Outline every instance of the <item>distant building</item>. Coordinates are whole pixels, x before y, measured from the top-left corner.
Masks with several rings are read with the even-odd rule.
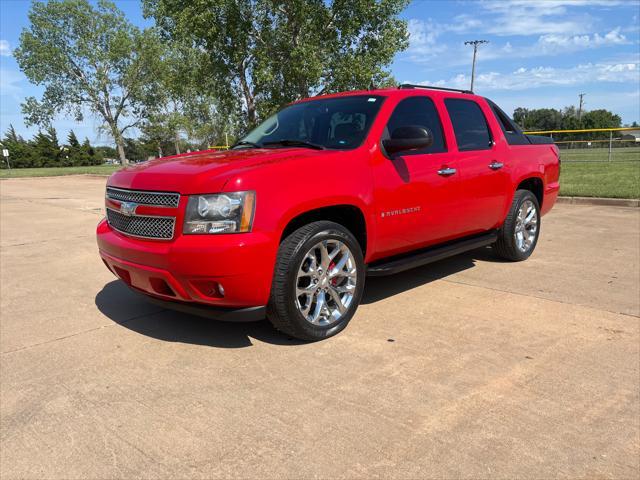
[[[634,141],[640,143],[640,130],[632,130],[630,131],[625,131],[621,138],[621,140]]]

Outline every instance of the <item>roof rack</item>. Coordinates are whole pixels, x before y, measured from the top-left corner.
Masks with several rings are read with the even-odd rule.
[[[420,88],[437,90],[448,91],[463,93],[470,94],[474,93],[470,90],[458,89],[450,88],[435,86],[424,85],[414,84],[402,84],[397,87],[400,89],[407,89]]]

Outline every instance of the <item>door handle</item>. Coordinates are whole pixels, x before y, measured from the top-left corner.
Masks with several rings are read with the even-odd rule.
[[[505,165],[501,162],[491,161],[493,162],[488,165],[490,169],[495,170],[497,170],[503,167]]]
[[[454,168],[452,168],[446,167],[448,168],[444,168],[437,171],[438,175],[443,176],[449,176],[453,175],[458,171]]]

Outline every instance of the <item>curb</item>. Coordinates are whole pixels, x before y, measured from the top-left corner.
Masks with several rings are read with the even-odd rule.
[[[612,206],[627,207],[640,207],[640,199],[625,199],[613,198],[591,197],[565,197],[561,196],[557,198],[557,203],[563,204],[586,205]]]

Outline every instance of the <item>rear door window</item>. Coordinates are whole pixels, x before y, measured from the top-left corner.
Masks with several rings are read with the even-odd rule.
[[[488,124],[484,115],[478,104],[474,101],[461,99],[446,99],[445,104],[452,123],[459,151],[482,150],[487,150],[492,148],[492,139]]]
[[[487,101],[500,125],[508,144],[513,145],[526,145],[530,143],[526,136],[522,132],[515,122],[501,109],[493,102],[487,99]]]
[[[404,99],[397,105],[388,122],[385,134],[385,138],[389,138],[395,129],[408,126],[418,126],[428,129],[433,134],[433,144],[429,147],[425,149],[411,151],[402,155],[412,155],[430,153],[437,153],[446,152],[446,147],[443,134],[441,122],[436,108],[433,102],[430,98],[423,96],[415,96]]]

